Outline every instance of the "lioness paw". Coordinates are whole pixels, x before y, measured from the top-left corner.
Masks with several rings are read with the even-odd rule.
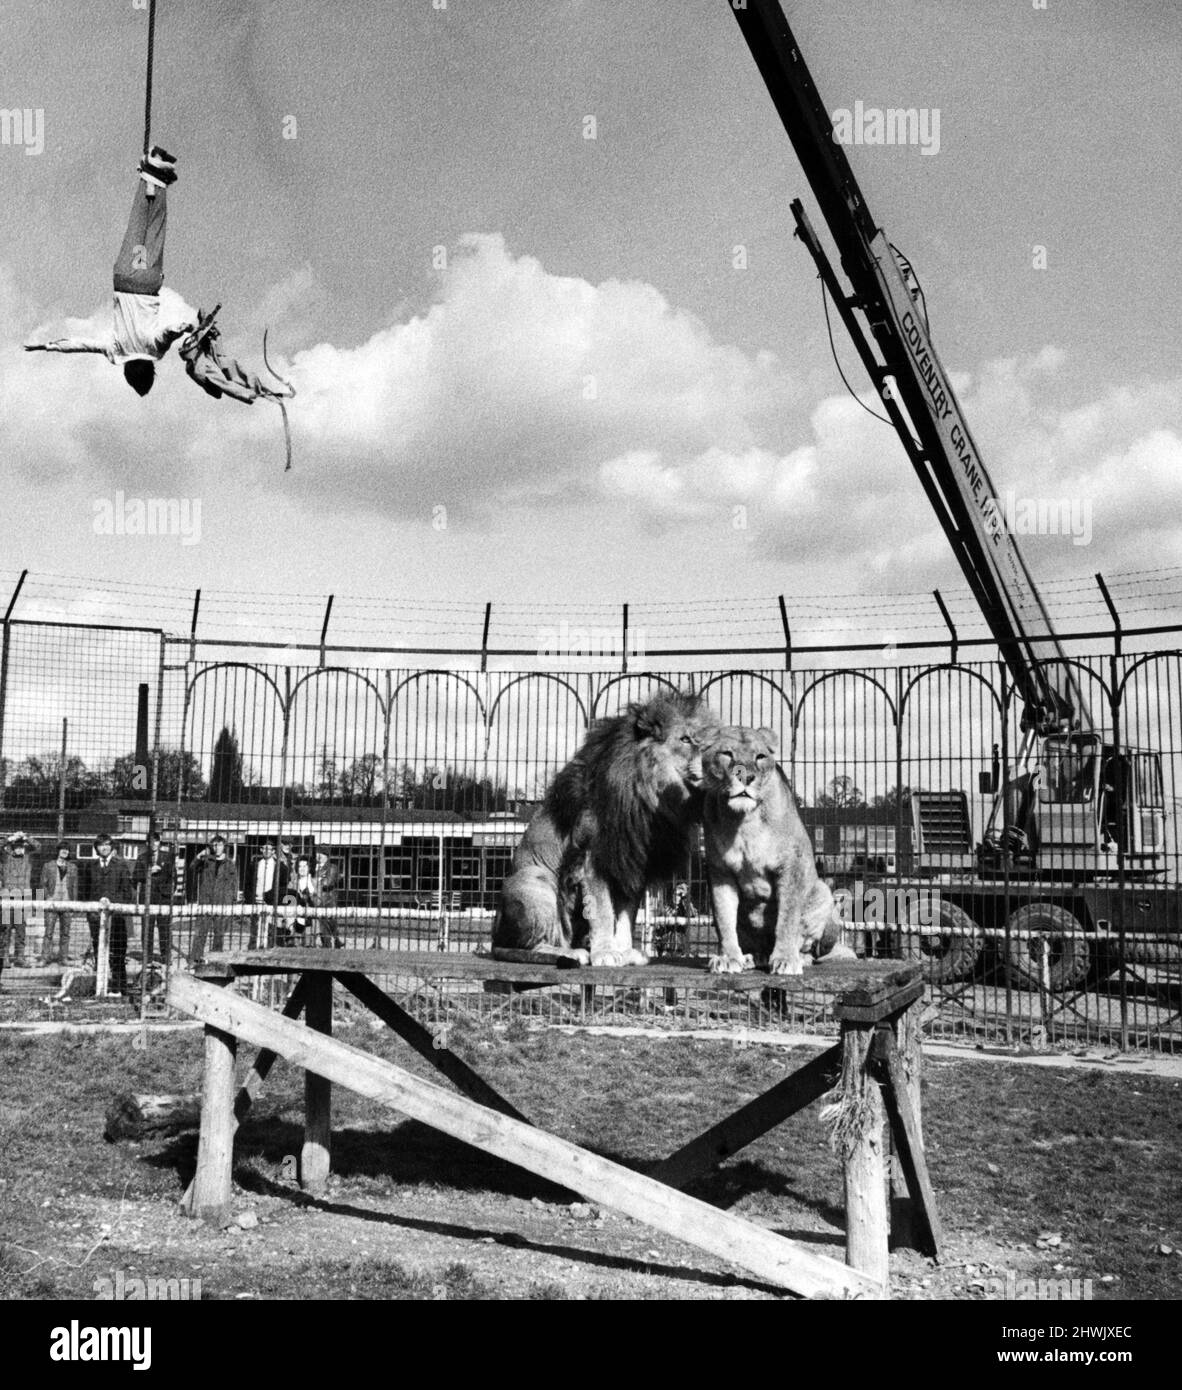
[[[711,973],[740,973],[753,967],[753,962],[751,956],[736,957],[727,955],[715,955],[708,958],[708,966]]]
[[[592,963],[590,952],[583,948],[569,948],[563,952],[565,957],[574,959],[582,966],[588,966]]]
[[[589,964],[593,967],[615,967],[631,963],[623,953],[614,950],[590,952]]]
[[[798,976],[803,974],[803,962],[799,955],[790,956],[773,954],[769,964],[770,973],[785,976]]]

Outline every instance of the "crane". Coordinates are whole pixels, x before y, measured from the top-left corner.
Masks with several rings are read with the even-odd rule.
[[[938,519],[1021,698],[1022,743],[1015,768],[982,773],[981,789],[995,798],[979,845],[974,845],[965,793],[912,793],[915,865],[932,872],[958,869],[977,874],[958,908],[962,935],[998,914],[984,879],[1002,874],[1008,904],[1014,878],[1023,883],[1025,924],[1036,907],[1040,926],[1122,923],[1121,913],[1097,901],[1086,885],[1104,877],[1145,881],[1164,874],[1165,827],[1160,755],[1107,741],[1100,733],[1018,543],[998,507],[998,494],[931,339],[916,276],[873,217],[778,0],[726,0],[768,89],[838,252],[847,291],[798,198],[791,202],[797,235],[808,250]],[[1060,978],[1076,980],[1089,955],[1072,946]]]

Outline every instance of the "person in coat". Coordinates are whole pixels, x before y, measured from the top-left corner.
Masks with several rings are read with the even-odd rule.
[[[73,859],[70,845],[63,841],[57,845],[54,859],[45,863],[42,868],[39,883],[45,902],[44,914],[45,924],[41,963],[45,966],[57,963],[67,964],[69,960],[69,943],[72,914],[67,910],[54,907],[54,902],[79,901],[79,880],[77,862]]]
[[[132,904],[134,896],[131,870],[126,860],[116,853],[111,836],[105,833],[99,835],[94,842],[96,857],[91,867],[87,894],[90,899],[99,900],[104,907]],[[108,919],[109,993],[122,994],[127,991],[126,962],[128,938],[127,918],[122,912],[111,912]],[[93,952],[97,969],[100,926],[100,913],[87,913]]]

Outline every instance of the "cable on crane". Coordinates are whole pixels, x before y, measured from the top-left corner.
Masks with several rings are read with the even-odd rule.
[[[893,424],[889,418],[879,414],[868,406],[855,392],[846,377],[839,360],[833,335],[828,306],[828,298],[827,287],[822,279],[821,284],[824,313],[832,355],[839,375],[851,397],[869,414],[875,419],[893,428]]]

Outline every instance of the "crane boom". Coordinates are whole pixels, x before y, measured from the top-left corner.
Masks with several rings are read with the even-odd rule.
[[[852,292],[847,296],[798,200],[792,204],[799,235],[811,253],[933,507],[1023,700],[1022,726],[1038,734],[1092,728],[1091,714],[1015,537],[1006,527],[998,496],[951,385],[930,340],[927,325],[885,232],[875,223],[778,0],[727,0],[771,95],[832,236]]]

